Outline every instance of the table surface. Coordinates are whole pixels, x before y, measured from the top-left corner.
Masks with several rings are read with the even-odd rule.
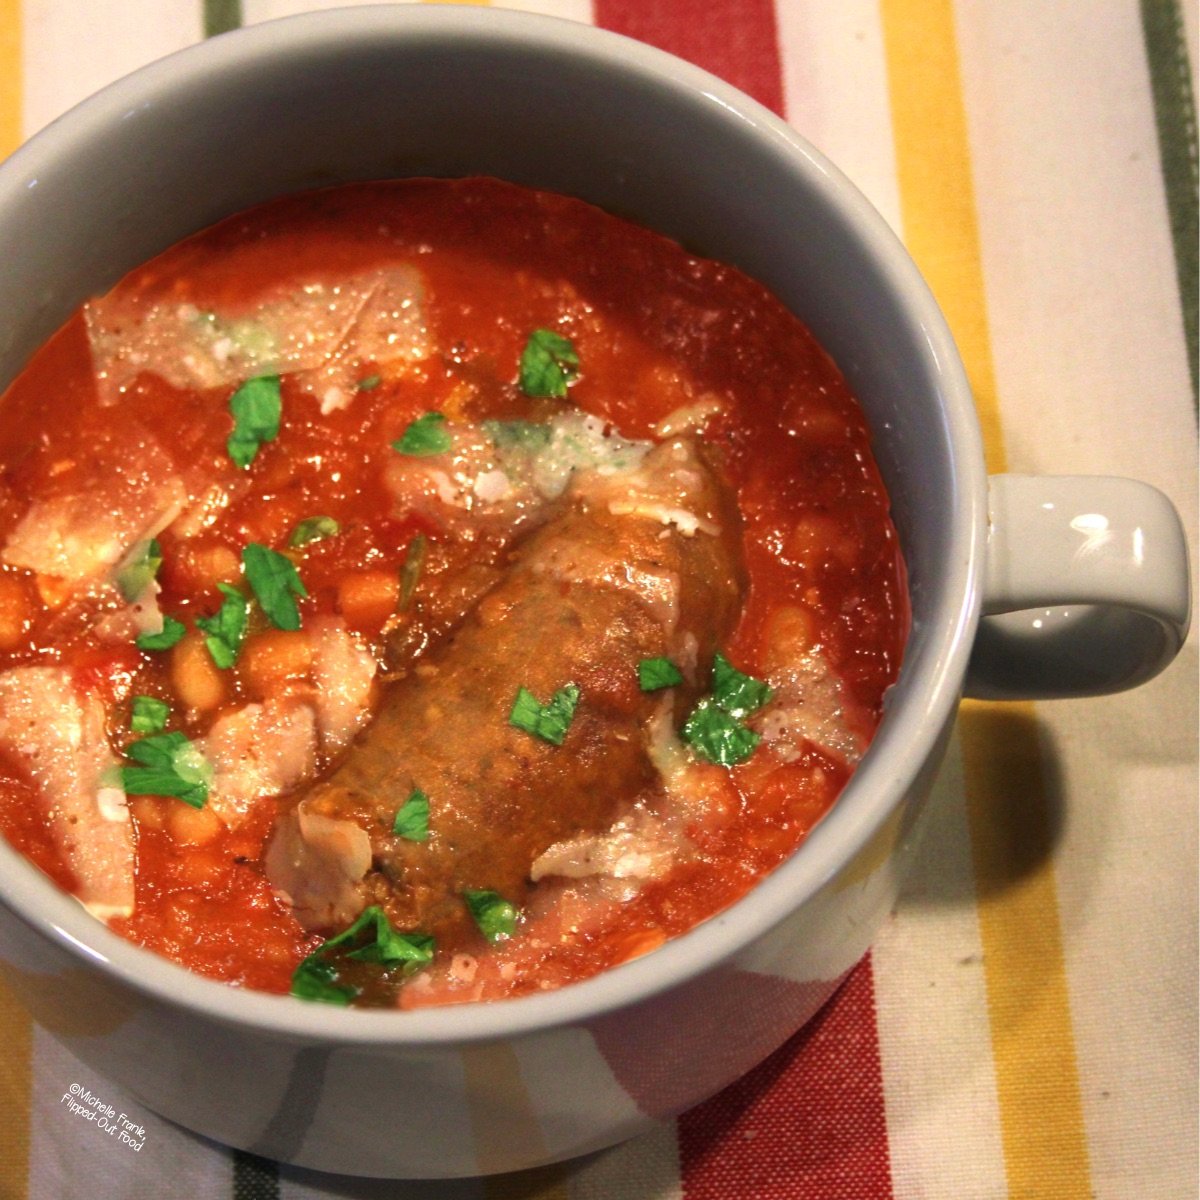
[[[1128,695],[1082,701],[965,707],[934,798],[931,826],[915,873],[873,950],[818,1019],[740,1084],[648,1136],[585,1161],[511,1177],[439,1185],[368,1183],[281,1168],[198,1140],[159,1120],[29,1022],[0,986],[0,1197],[499,1197],[665,1200],[669,1197],[979,1200],[1010,1197],[1194,1200],[1197,1190],[1197,655],[1194,637],[1164,676]],[[975,388],[992,471],[1128,475],[1157,485],[1179,506],[1195,558],[1197,519],[1195,8],[1163,0],[531,0],[520,7],[613,28],[701,63],[775,109],[845,170],[905,240],[949,317]],[[0,155],[112,78],[224,28],[336,5],[276,0],[0,0]],[[147,1135],[141,1152],[115,1145],[58,1103],[73,1082],[142,1119]]]

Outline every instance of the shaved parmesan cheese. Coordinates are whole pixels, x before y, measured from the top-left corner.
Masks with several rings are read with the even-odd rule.
[[[109,469],[105,462],[97,462],[94,469],[83,468],[71,477],[71,490],[36,499],[8,537],[0,556],[6,563],[61,580],[70,589],[91,582],[117,565],[137,543],[155,536],[180,514],[188,498],[182,481],[173,475],[155,477],[143,471]]]
[[[430,341],[424,318],[423,282],[416,268],[401,264],[377,268],[336,284],[314,281],[270,294],[247,312],[221,314],[147,290],[120,289],[85,305],[84,312],[102,403],[115,404],[141,371],[156,374],[177,388],[232,386],[257,375],[298,373],[301,385],[320,399],[323,413],[349,404],[365,369],[416,362],[429,355]]]
[[[620,516],[631,515],[642,516],[668,526],[675,526],[683,536],[689,537],[694,536],[697,530],[714,537],[720,534],[720,526],[697,515],[689,510],[652,503],[632,498],[625,500],[609,501],[608,508],[613,515]]]
[[[310,630],[313,646],[313,680],[316,690],[317,721],[322,752],[329,755],[344,749],[368,720],[377,665],[367,648],[350,633],[341,618],[323,618],[311,623]]]
[[[813,650],[785,666],[771,672],[768,677],[772,692],[771,701],[748,722],[778,759],[786,762],[795,761],[802,754],[806,742],[821,747],[853,765],[859,760],[865,748],[863,737],[850,727],[845,716],[841,682],[818,649]]]
[[[654,426],[654,434],[661,439],[669,439],[684,433],[700,431],[707,424],[709,420],[725,411],[725,406],[716,394],[708,393],[695,402],[672,410]]]
[[[676,529],[684,536],[692,537],[698,532],[717,537],[722,530],[716,511],[698,511],[697,505],[701,503],[703,473],[699,470],[694,445],[684,440],[661,443],[650,465],[640,461],[617,472],[597,472],[580,481],[588,496],[603,504],[616,516],[639,516]]]
[[[371,845],[367,833],[353,821],[325,816],[305,801],[279,822],[265,855],[264,864],[267,877],[275,889],[292,908],[300,924],[307,929],[343,927],[355,918],[364,906],[359,886],[371,864]]]
[[[19,667],[0,674],[0,747],[25,769],[45,815],[47,829],[76,881],[75,897],[94,915],[102,921],[132,914],[134,907],[134,841],[117,762],[105,737],[105,712],[103,702],[95,693],[77,691],[70,670],[53,667]]]
[[[313,775],[316,767],[316,720],[311,706],[288,699],[271,699],[262,704],[248,704],[217,719],[208,735],[196,743],[196,749],[214,767],[207,804],[226,825],[235,825],[249,813],[256,801],[285,791]]]
[[[480,473],[476,478],[473,485],[473,490],[476,496],[485,503],[498,501],[506,497],[512,490],[512,486],[506,474],[498,468]]]
[[[635,808],[603,834],[583,835],[555,843],[532,863],[530,878],[535,882],[550,875],[578,879],[590,876],[605,875],[617,880],[634,880],[640,882],[664,876],[691,845],[678,830],[641,808]]]

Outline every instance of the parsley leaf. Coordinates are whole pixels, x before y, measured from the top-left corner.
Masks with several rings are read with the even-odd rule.
[[[170,711],[168,704],[160,699],[145,695],[135,695],[132,700],[130,728],[133,733],[146,734],[161,732],[165,727]]]
[[[391,927],[381,907],[374,905],[366,909],[350,928],[331,940],[335,947],[345,944],[363,943],[346,953],[347,958],[362,962],[377,962],[381,966],[392,966],[401,961],[409,972],[433,960],[433,938],[427,934],[402,934]],[[331,943],[325,942],[326,949]]]
[[[429,814],[429,800],[427,795],[419,789],[414,788],[404,803],[395,814],[392,827],[392,834],[414,841],[427,841],[430,835],[428,826]]]
[[[683,738],[702,756],[719,765],[736,765],[749,757],[761,742],[761,737],[743,723],[743,719],[759,709],[771,698],[772,690],[767,684],[738,670],[718,651],[714,656],[712,679],[712,694],[698,704],[683,726]]]
[[[410,603],[422,570],[427,547],[427,540],[424,534],[417,534],[409,543],[400,577],[400,596],[399,607],[403,612]]]
[[[358,391],[371,391],[378,387],[382,381],[382,376],[378,374],[374,374],[363,378],[356,385]]]
[[[276,627],[287,630],[300,629],[301,621],[294,597],[306,597],[308,593],[294,565],[288,558],[258,543],[249,543],[243,550],[242,558],[246,577],[263,611]]]
[[[161,549],[157,539],[150,539],[137,544],[119,567],[116,576],[116,584],[123,598],[128,602],[135,601],[155,578],[163,560]]]
[[[137,637],[135,643],[138,648],[144,651],[159,651],[169,649],[181,640],[186,631],[185,624],[169,616],[164,616],[162,632],[156,633],[146,633]]]
[[[677,666],[666,656],[641,659],[638,664],[639,687],[644,692],[649,692],[679,685],[683,682],[683,678]]]
[[[227,452],[236,465],[244,469],[250,466],[263,443],[274,440],[278,435],[281,413],[280,378],[276,375],[254,377],[241,384],[230,398],[229,405],[234,421],[234,429],[227,441]]]
[[[131,743],[127,750],[127,755],[140,765],[123,767],[121,771],[123,788],[127,794],[177,797],[195,808],[203,808],[207,800],[213,768],[181,731],[169,733],[158,733]]]
[[[451,447],[451,437],[447,430],[443,427],[446,419],[441,412],[426,412],[409,424],[400,438],[392,443],[393,449],[405,455],[423,457],[446,453]]]
[[[328,516],[314,516],[300,521],[292,531],[289,540],[289,545],[295,549],[314,542],[338,535],[341,527],[337,520]]]
[[[719,706],[735,718],[743,718],[761,708],[771,698],[772,690],[767,684],[739,671],[718,651],[714,657],[712,690],[713,698]]]
[[[471,915],[480,931],[491,943],[509,938],[515,934],[518,914],[517,908],[497,892],[489,890],[468,890],[463,892],[463,898]]]
[[[520,390],[530,397],[552,397],[562,399],[568,395],[568,386],[578,378],[579,358],[571,342],[562,335],[548,329],[535,329],[530,335],[521,354],[518,379]]]
[[[293,974],[291,994],[303,999],[346,1005],[358,994],[358,988],[339,984],[335,957],[343,955],[348,959],[389,967],[399,965],[406,975],[432,960],[435,947],[433,937],[420,933],[400,933],[392,928],[381,906],[370,906],[343,932],[327,940],[300,963]]]
[[[336,984],[337,973],[334,966],[321,957],[319,950],[304,959],[294,971],[291,982],[290,995],[305,1000],[347,1006],[358,993],[358,989],[347,985]]]
[[[247,626],[249,602],[246,596],[234,587],[221,582],[217,586],[225,598],[215,616],[196,618],[196,626],[206,633],[205,644],[215,665],[222,669],[230,669],[238,657]]]
[[[580,688],[575,683],[569,683],[556,692],[547,704],[541,705],[532,693],[523,687],[519,688],[509,717],[509,724],[555,745],[562,745],[573,718],[580,695]]]
[[[711,698],[705,698],[695,708],[683,726],[682,733],[684,739],[705,758],[718,765],[731,766],[745,761],[760,743],[761,737],[743,724],[740,720],[724,710]]]

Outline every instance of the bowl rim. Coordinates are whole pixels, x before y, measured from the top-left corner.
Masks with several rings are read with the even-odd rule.
[[[876,737],[837,802],[795,853],[730,906],[649,954],[556,990],[506,1000],[400,1012],[337,1008],[243,989],[203,977],[115,935],[0,838],[0,900],[25,924],[57,947],[157,1004],[278,1040],[344,1046],[419,1047],[487,1041],[582,1024],[644,1002],[705,975],[777,926],[829,882],[881,828],[920,773],[957,704],[979,615],[987,518],[985,461],[970,389],[949,329],[932,295],[894,232],[842,173],[778,116],[708,72],[646,44],[577,22],[518,11],[385,4],[312,12],[256,24],[188,47],[120,79],[59,117],[0,165],[0,192],[36,176],[39,166],[84,135],[89,125],[152,103],[183,82],[266,58],[321,51],[338,42],[389,39],[467,39],[481,46],[538,48],[569,55],[598,69],[640,79],[728,111],[853,226],[890,289],[896,294],[938,384],[960,502],[948,506],[948,567],[962,587],[943,590],[919,634],[930,647],[910,669],[908,652],[892,697],[905,693],[904,706],[890,705]]]

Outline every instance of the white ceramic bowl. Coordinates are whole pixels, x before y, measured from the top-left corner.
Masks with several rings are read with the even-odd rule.
[[[579,1154],[623,1139],[711,1094],[749,1069],[814,1014],[861,955],[891,905],[964,682],[982,694],[1066,694],[1124,687],[1160,670],[1179,647],[1189,618],[1185,553],[1176,515],[1158,493],[1128,481],[987,479],[969,389],[942,317],[906,254],[879,217],[830,164],[770,113],[705,73],[646,47],[580,26],[505,12],[407,6],[317,13],[224,36],[142,70],[73,110],[0,167],[0,385],[77,305],[179,238],[237,210],[281,193],[337,181],[420,174],[488,174],[581,196],[739,266],[778,292],[837,359],[868,414],[909,567],[914,621],[906,660],[875,743],[835,808],[791,859],[735,906],[648,956],[559,992],[500,1003],[403,1014],[344,1010],[232,989],[192,975],[117,938],[0,844],[0,965],[32,1012],[98,1072],[120,1082],[154,1110],[220,1141],[298,1164],[363,1175],[441,1177],[509,1170]],[[1039,624],[1026,614],[986,620],[970,666],[981,613],[1069,604],[1080,606]],[[1084,546],[1078,513],[1105,520],[1112,536]]]

